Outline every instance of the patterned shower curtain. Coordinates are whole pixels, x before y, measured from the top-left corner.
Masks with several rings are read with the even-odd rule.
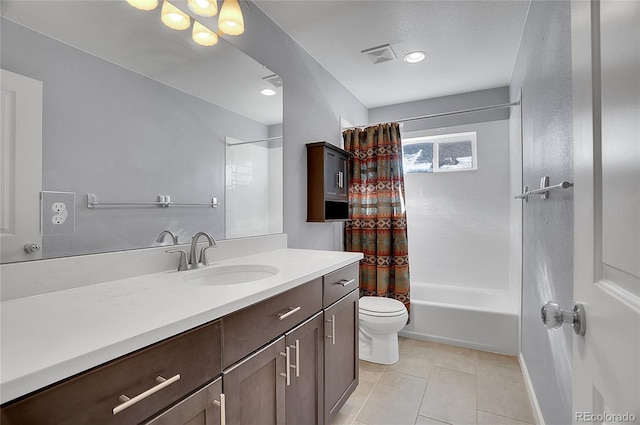
[[[343,135],[345,150],[354,155],[350,171],[351,180],[349,190],[349,219],[345,226],[345,243],[347,251],[364,252],[364,257],[360,265],[360,295],[389,297],[402,301],[409,311],[410,303],[410,279],[408,257],[408,246],[400,129],[398,122],[368,127],[364,129],[344,130]]]

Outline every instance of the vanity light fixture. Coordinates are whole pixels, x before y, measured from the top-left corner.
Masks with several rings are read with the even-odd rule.
[[[220,12],[218,27],[224,33],[230,35],[241,35],[244,31],[244,22],[240,6],[237,0],[224,0]]]
[[[260,91],[261,94],[267,96],[272,96],[276,94],[276,91],[272,89],[266,88]]]
[[[161,21],[168,27],[177,30],[187,30],[190,26],[190,17],[182,11],[175,6],[170,3],[166,0],[164,0],[161,13]]]
[[[404,61],[408,63],[417,63],[423,61],[426,57],[426,53],[423,51],[414,51],[409,53],[404,57]]]
[[[217,4],[216,0],[188,0],[187,4],[190,10],[196,14],[200,16],[206,17],[210,17],[215,16],[218,12]]]
[[[127,0],[127,3],[136,8],[141,10],[148,11],[155,9],[158,5],[158,0]]]
[[[198,44],[204,46],[212,46],[218,43],[218,35],[197,21],[194,20],[193,30],[192,35],[192,39]]]

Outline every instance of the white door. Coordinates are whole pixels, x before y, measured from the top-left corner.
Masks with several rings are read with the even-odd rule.
[[[0,250],[0,259],[3,263],[21,261],[41,258],[40,207],[40,193],[42,189],[42,82],[0,69],[1,96],[0,113],[1,124],[0,131]],[[26,252],[25,248],[26,244],[34,244],[39,249],[32,248],[32,252]]]
[[[585,304],[587,333],[582,337],[574,335],[573,354],[573,393],[574,423],[640,423],[640,1],[616,1],[588,2],[577,0],[571,6],[574,119],[574,245],[574,300]]]

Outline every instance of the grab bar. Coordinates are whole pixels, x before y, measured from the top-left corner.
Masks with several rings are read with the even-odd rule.
[[[170,195],[158,195],[158,200],[154,202],[139,202],[135,201],[127,202],[104,202],[102,201],[98,202],[95,194],[88,193],[87,196],[87,208],[94,208],[100,206],[156,206],[160,207],[181,206],[205,206],[215,208],[221,205],[217,202],[217,198],[211,198],[211,202],[205,203],[182,203],[172,202]]]
[[[535,195],[540,194],[542,199],[547,199],[550,191],[552,190],[569,188],[574,186],[572,182],[564,181],[560,183],[555,185],[549,186],[549,176],[545,176],[541,178],[540,185],[540,189],[529,190],[528,186],[525,186],[524,193],[514,196],[514,199],[524,199],[527,203],[530,195]]]

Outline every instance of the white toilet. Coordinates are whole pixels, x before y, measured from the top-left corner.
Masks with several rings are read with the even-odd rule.
[[[359,358],[365,361],[382,364],[394,364],[399,360],[398,339],[398,333],[406,324],[408,317],[407,311],[403,303],[394,299],[382,297],[364,296],[359,299],[359,318],[360,322],[359,345]]]

